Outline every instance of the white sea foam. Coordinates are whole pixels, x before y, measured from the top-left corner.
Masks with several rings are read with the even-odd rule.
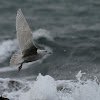
[[[44,76],[43,77],[40,73],[39,76],[38,76],[36,81],[32,84],[31,85],[31,89],[27,92],[21,94],[19,98],[19,100],[61,100],[59,94],[57,90],[57,82],[50,76],[48,75]],[[58,83],[59,85],[59,82]]]
[[[82,74],[80,71],[77,76],[77,81],[67,80],[60,80],[56,81],[51,77],[47,75],[46,76],[42,76],[40,73],[33,85],[31,85],[31,89],[28,92],[24,93],[21,94],[19,100],[81,100],[79,99],[84,100],[100,100],[100,85],[95,81],[97,80],[92,81],[92,80],[83,81],[80,79],[82,75]]]
[[[54,41],[52,36],[51,36],[50,32],[44,29],[39,29],[34,32],[33,33],[33,38],[34,40],[39,38],[42,37],[43,37],[49,40],[50,41]]]
[[[0,91],[4,97],[7,97],[12,100],[100,100],[100,85],[97,79],[93,80],[89,80],[85,81],[81,80],[82,74],[85,74],[80,72],[79,72],[77,76],[76,80],[59,80],[55,81],[51,76],[48,75],[44,76],[43,77],[40,73],[36,81],[23,81],[7,79],[0,79],[0,87],[2,87]]]
[[[37,76],[37,80],[38,81],[34,82],[34,86],[31,87],[30,92],[26,93],[25,92],[22,96],[21,94],[20,100],[26,100],[25,98],[25,94],[26,95],[30,96],[27,100],[29,100],[29,99],[30,97],[31,99],[30,100],[59,100],[58,99],[56,85],[56,83],[53,78],[47,75],[46,76],[42,76],[40,73],[38,77]]]
[[[0,62],[2,62],[8,58],[6,57],[9,57],[10,56],[12,52],[16,50],[18,46],[17,44],[17,40],[15,39],[13,40],[8,40],[4,41],[1,43],[0,44]]]

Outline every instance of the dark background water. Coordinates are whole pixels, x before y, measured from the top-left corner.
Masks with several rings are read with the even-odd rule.
[[[1,0],[0,3],[0,42],[10,40],[8,39],[12,40],[16,38],[16,32],[15,28],[16,22],[15,24],[17,10],[20,8],[22,9],[23,13],[27,20],[30,26],[33,31],[42,28],[49,30],[51,34],[55,41],[52,42],[45,39],[42,39],[38,40],[38,43],[47,45],[53,49],[53,55],[49,56],[48,58],[44,60],[42,64],[38,63],[35,63],[31,65],[28,69],[23,69],[19,74],[17,70],[15,71],[8,71],[2,72],[0,73],[0,77],[24,77],[28,76],[37,75],[38,73],[42,73],[43,75],[48,74],[52,76],[57,79],[69,79],[75,78],[75,76],[80,70],[87,73],[87,76],[97,76],[99,79],[100,73],[99,75],[100,69],[100,1],[98,0]],[[12,54],[10,54],[10,56],[6,58],[6,61],[1,62],[0,65],[1,69],[3,67],[9,66],[9,61]]]

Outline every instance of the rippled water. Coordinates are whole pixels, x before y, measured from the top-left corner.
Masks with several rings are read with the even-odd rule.
[[[0,3],[0,95],[8,98],[11,100],[69,100],[84,100],[100,100],[100,82],[99,84],[100,76],[100,36],[100,0],[12,0],[1,0]],[[18,45],[18,42],[16,38],[16,30],[15,26],[16,16],[17,11],[20,7],[27,21],[33,32],[33,36],[35,44],[40,48],[42,46],[48,48],[48,47],[53,51],[52,55],[47,57],[46,59],[37,61],[38,62],[32,63],[24,64],[22,70],[18,73],[18,66],[13,67],[13,68],[9,66],[9,62],[11,57],[14,52],[20,52]],[[37,31],[40,28],[48,30],[50,32],[49,34],[41,33],[42,35],[38,34]]]
[[[82,1],[78,0],[74,1],[75,0],[43,0],[45,1],[37,0],[27,0],[19,0],[15,1],[10,0],[6,1],[0,1],[0,66],[1,70],[0,73],[0,77],[26,77],[35,76],[39,74],[37,73],[41,73],[44,75],[48,74],[55,78],[56,79],[74,79],[77,72],[81,70],[87,73],[87,77],[97,76],[99,79],[100,63],[100,44],[99,46],[100,40],[100,33],[99,35],[100,30],[99,25],[100,27],[100,14],[99,9],[100,1],[98,0],[86,0]],[[49,30],[52,38],[55,40],[53,41],[49,41],[48,39],[40,38],[35,40],[37,46],[38,45],[43,44],[49,47],[53,50],[53,55],[52,55],[46,59],[41,63],[35,62],[37,63],[29,64],[24,64],[23,67],[22,71],[18,74],[17,67],[13,68],[9,67],[9,62],[10,58],[14,52],[19,51],[18,48],[18,43],[16,39],[16,35],[15,24],[17,9],[21,8],[33,32],[40,28],[43,28]]]

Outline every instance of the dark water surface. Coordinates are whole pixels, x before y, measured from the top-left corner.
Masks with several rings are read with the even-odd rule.
[[[29,76],[38,75],[38,73],[42,73],[44,75],[48,74],[55,78],[56,79],[73,79],[78,71],[86,72],[88,77],[97,76],[99,79],[100,73],[100,1],[98,0],[15,0],[1,0],[0,3],[0,56],[0,65],[1,69],[4,68],[6,69],[2,71],[0,71],[0,77],[25,77]],[[8,71],[9,67],[9,61],[12,54],[18,49],[17,46],[16,37],[15,23],[17,10],[19,10],[17,9],[21,8],[30,26],[33,31],[42,28],[49,30],[51,32],[51,36],[54,37],[54,41],[49,41],[45,39],[40,39],[38,43],[47,45],[48,46],[53,49],[53,55],[50,56],[41,63],[41,64],[37,62],[31,65],[27,69],[23,69],[20,73],[16,70],[12,71]],[[4,55],[5,58],[3,60],[1,59]]]

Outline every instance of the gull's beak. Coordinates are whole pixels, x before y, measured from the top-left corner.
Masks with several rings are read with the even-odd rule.
[[[52,54],[52,52],[50,52],[47,54]]]

